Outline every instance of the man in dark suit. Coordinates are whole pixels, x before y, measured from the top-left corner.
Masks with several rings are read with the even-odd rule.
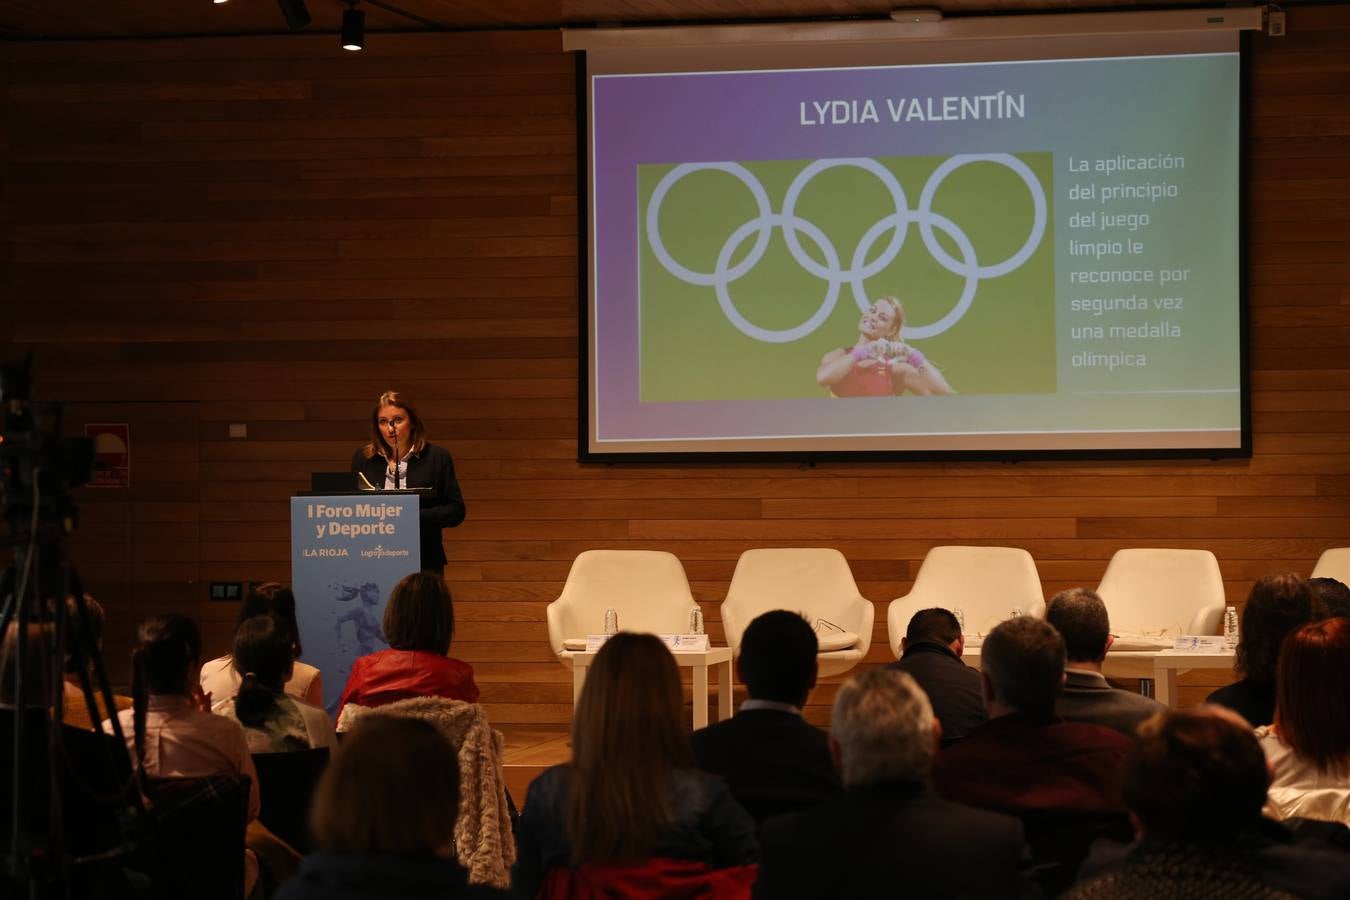
[[[983,697],[979,672],[963,663],[961,657],[964,647],[964,636],[956,616],[946,609],[932,608],[918,611],[911,619],[901,643],[901,659],[890,666],[912,676],[927,695],[941,726],[944,746],[955,743],[988,720],[988,716]]]
[[[751,622],[743,636],[736,668],[750,695],[734,717],[692,733],[692,746],[701,769],[725,778],[734,796],[758,823],[768,817],[809,807],[836,795],[841,787],[831,758],[825,733],[804,721],[801,711],[817,679],[817,639],[809,624],[797,613],[780,610],[765,613]]]
[[[1060,633],[1065,642],[1067,658],[1064,687],[1055,705],[1055,713],[1064,720],[1097,724],[1114,729],[1132,738],[1139,724],[1165,707],[1159,702],[1132,692],[1111,687],[1102,674],[1103,661],[1115,638],[1109,633],[1109,617],[1101,597],[1090,589],[1076,588],[1061,592],[1052,598],[1045,615],[1046,621]]]
[[[908,674],[890,669],[875,669],[851,679],[839,689],[832,715],[830,743],[846,788],[842,795],[816,808],[765,822],[760,833],[762,856],[754,896],[766,900],[777,898],[868,897],[979,898],[1020,897],[1027,893],[1025,844],[1021,824],[1014,818],[983,811],[939,798],[927,783],[941,733],[926,695]]]

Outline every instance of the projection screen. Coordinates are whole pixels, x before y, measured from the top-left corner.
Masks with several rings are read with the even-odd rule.
[[[584,55],[583,341],[579,456],[584,460],[720,457],[878,457],[1231,456],[1249,454],[1242,221],[1242,72],[1239,30],[1227,29],[914,41],[739,42],[590,49]]]

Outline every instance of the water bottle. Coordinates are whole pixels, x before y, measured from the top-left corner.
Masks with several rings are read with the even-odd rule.
[[[1024,612],[1023,608],[1019,607],[1012,608],[1010,618],[1015,618],[1023,616]]]
[[[951,610],[958,623],[959,629],[963,635],[965,632],[965,620],[964,611],[959,608]]]
[[[1235,649],[1239,641],[1239,628],[1237,612],[1235,606],[1230,605],[1225,608],[1223,626],[1224,643],[1227,649]]]
[[[698,606],[694,606],[690,611],[689,616],[688,633],[692,635],[702,635],[704,632],[704,623],[702,609]]]
[[[618,616],[616,610],[612,608],[607,608],[605,612],[604,627],[604,631],[606,635],[613,635],[618,633]]]

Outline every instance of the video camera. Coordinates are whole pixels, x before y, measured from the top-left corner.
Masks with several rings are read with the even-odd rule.
[[[3,425],[0,432],[0,501],[10,531],[5,545],[18,547],[35,542],[40,546],[57,542],[77,525],[77,510],[71,499],[70,490],[89,481],[94,473],[95,462],[93,442],[89,438],[69,437],[62,435],[62,404],[49,402],[39,403],[31,400],[32,354],[21,363],[0,366],[0,404],[3,408]]]

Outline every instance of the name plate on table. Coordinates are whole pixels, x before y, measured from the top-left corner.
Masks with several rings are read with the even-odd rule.
[[[1183,635],[1175,638],[1173,647],[1175,651],[1207,653],[1221,653],[1231,649],[1227,644],[1224,636],[1218,635]]]
[[[672,652],[703,652],[710,649],[708,634],[662,634],[658,636]],[[613,635],[600,634],[596,635],[587,635],[586,642],[586,652],[595,653]]]

